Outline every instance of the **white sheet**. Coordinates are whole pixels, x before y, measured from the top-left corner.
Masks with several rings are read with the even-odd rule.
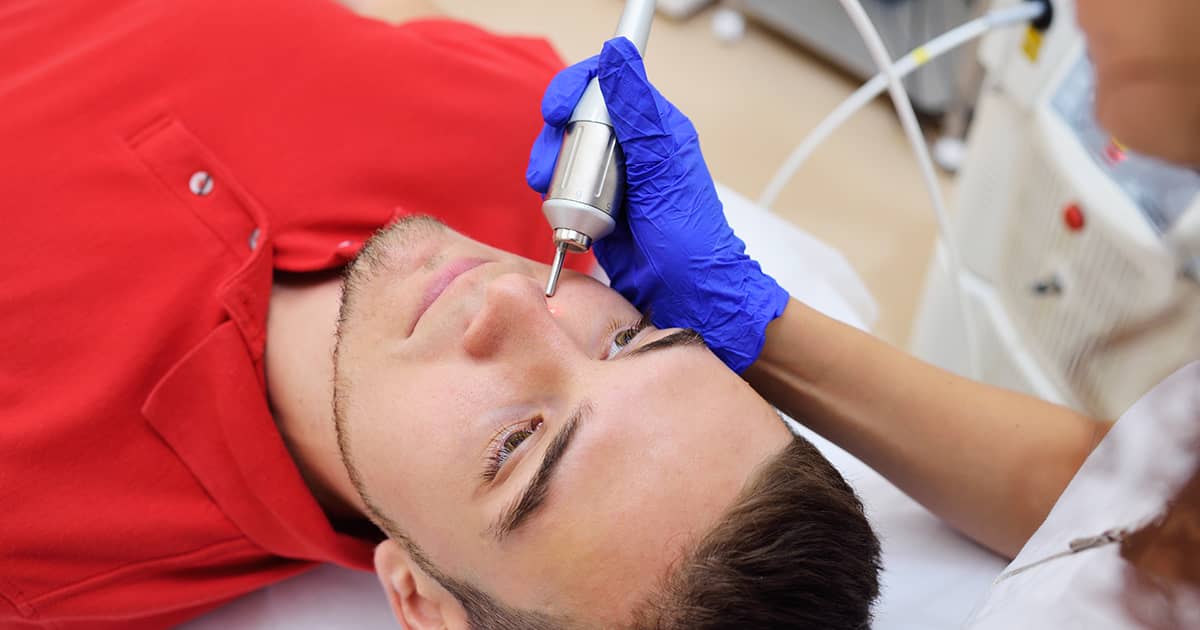
[[[876,630],[928,630],[959,627],[1006,562],[960,537],[860,461],[807,430],[796,428],[815,443],[859,492],[871,520],[883,542],[883,594],[876,608]],[[840,253],[726,188],[719,187],[730,223],[747,244],[748,250],[792,295],[832,317],[862,329],[869,329],[877,315],[876,305],[856,273]],[[397,628],[375,576],[327,565],[237,600],[180,628],[188,630],[222,630],[233,628],[308,630],[348,628]]]

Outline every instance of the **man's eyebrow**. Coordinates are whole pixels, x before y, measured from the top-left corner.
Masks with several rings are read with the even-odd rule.
[[[693,329],[683,329],[630,350],[619,355],[616,359],[626,359],[673,347],[688,346],[694,346],[707,347],[701,335]]]
[[[496,521],[489,529],[496,540],[500,542],[519,527],[543,505],[547,497],[552,476],[575,435],[580,422],[592,413],[592,405],[586,399],[575,408],[566,422],[552,440],[545,452],[541,464],[517,500],[504,510]]]

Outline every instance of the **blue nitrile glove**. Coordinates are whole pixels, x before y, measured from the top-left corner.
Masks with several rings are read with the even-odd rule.
[[[550,83],[541,107],[546,124],[533,147],[526,179],[534,189],[545,194],[551,177],[565,127],[589,80],[598,73],[614,129],[625,156],[627,191],[614,232],[594,245],[596,255],[616,290],[638,308],[649,313],[655,326],[694,328],[719,358],[739,374],[756,360],[764,345],[766,325],[782,314],[790,296],[745,253],[745,246],[728,225],[700,149],[697,132],[690,121],[648,82],[640,54],[628,39],[618,37],[605,43],[602,53],[561,71]]]

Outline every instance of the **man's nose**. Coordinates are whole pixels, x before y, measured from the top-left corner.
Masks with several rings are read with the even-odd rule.
[[[550,316],[543,288],[535,278],[517,273],[511,273],[494,278],[486,288],[484,303],[464,334],[464,346],[468,354],[481,358],[512,351],[534,359],[563,343],[565,336]]]

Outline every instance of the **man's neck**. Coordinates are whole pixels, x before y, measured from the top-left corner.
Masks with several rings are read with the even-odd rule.
[[[365,510],[350,481],[339,454],[332,417],[332,356],[341,285],[340,274],[330,273],[287,277],[277,276],[272,288],[268,318],[265,362],[268,394],[273,416],[286,445],[310,490],[333,522],[359,521],[364,518]]]

